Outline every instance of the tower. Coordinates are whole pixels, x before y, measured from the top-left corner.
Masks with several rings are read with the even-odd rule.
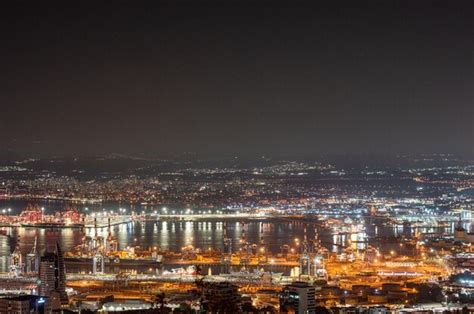
[[[304,237],[302,245],[303,245],[303,251],[301,255],[299,260],[300,268],[300,273],[299,271],[300,276],[303,275],[309,276],[310,274],[310,259],[308,251],[307,230],[305,225],[304,232]]]
[[[61,298],[61,302],[66,304],[68,300],[67,295],[65,291],[66,285],[66,274],[64,258],[61,248],[60,249],[59,243],[56,243],[56,252],[58,259],[58,287]]]
[[[32,273],[37,273],[39,270],[40,257],[37,248],[37,237],[35,237],[34,245],[33,246],[30,252],[26,256],[26,272],[31,274]]]
[[[65,288],[65,270],[64,259],[59,244],[57,243],[55,252],[47,252],[40,258],[39,277],[40,282],[39,287],[39,295],[53,298],[58,298],[59,304],[67,304],[68,300]]]
[[[223,244],[222,261],[224,268],[224,273],[228,273],[230,269],[229,265],[230,266],[232,254],[232,242],[230,238],[228,238],[227,231],[227,223],[225,220],[223,223]]]
[[[57,279],[58,275],[57,260],[57,255],[51,252],[47,252],[40,258],[39,277],[40,282],[39,289],[39,295],[49,297],[53,291],[57,288]]]

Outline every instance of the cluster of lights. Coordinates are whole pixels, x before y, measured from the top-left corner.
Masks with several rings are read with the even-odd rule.
[[[11,213],[11,208],[7,208],[9,209],[2,209],[2,213],[5,214],[8,212],[9,213]]]

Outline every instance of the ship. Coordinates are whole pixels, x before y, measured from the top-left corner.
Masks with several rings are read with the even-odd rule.
[[[251,271],[247,269],[243,268],[240,271],[234,272],[231,271],[229,274],[220,274],[219,276],[229,281],[246,282],[250,283],[255,281],[270,283],[274,280],[278,281],[282,279],[283,273],[281,272],[271,272],[262,270],[255,269]]]
[[[77,209],[73,208],[68,208],[63,212],[58,212],[53,215],[44,215],[44,208],[41,208],[37,205],[28,205],[20,214],[20,226],[24,227],[39,228],[84,228],[84,221],[83,216]]]
[[[33,228],[83,228],[85,224],[79,223],[73,223],[69,224],[60,222],[34,222],[30,223],[20,223],[20,226],[28,228],[28,227]]]
[[[185,268],[179,268],[171,269],[171,271],[166,271],[168,270],[163,271],[162,275],[166,276],[167,275],[190,275],[194,276],[198,275],[198,272],[196,266],[192,265]]]
[[[107,237],[99,236],[97,225],[97,219],[94,217],[94,236],[88,236],[84,234],[81,244],[75,247],[73,251],[66,253],[64,259],[66,264],[73,266],[96,265],[103,262],[103,267],[146,267],[150,268],[160,266],[163,258],[158,252],[150,250],[143,250],[139,247],[128,247],[123,250],[118,250],[118,240],[112,235],[111,228],[111,220],[109,216],[107,231]]]
[[[160,267],[162,259],[158,256],[155,258],[150,257],[138,258],[130,258],[108,257],[104,257],[105,267]],[[88,266],[93,264],[93,257],[69,256],[65,256],[64,260],[67,266],[81,266],[86,265]]]

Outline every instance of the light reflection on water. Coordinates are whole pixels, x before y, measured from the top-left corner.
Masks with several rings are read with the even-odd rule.
[[[150,222],[132,222],[111,227],[111,232],[118,240],[120,249],[124,249],[128,246],[140,246],[145,249],[152,247],[158,247],[163,250],[180,251],[182,247],[191,245],[196,248],[204,250],[211,248],[221,251],[223,247],[224,225],[223,221],[166,221]],[[247,221],[244,228],[239,220],[227,220],[227,236],[232,239],[233,251],[240,247],[239,241],[245,228],[245,237],[249,243],[260,243],[260,238],[263,237],[263,242],[269,252],[276,254],[281,252],[281,247],[286,244],[298,250],[293,239],[298,238],[302,241],[304,232],[304,224],[284,222],[274,220],[256,221]],[[53,249],[56,242],[59,242],[65,253],[81,243],[84,233],[79,229],[60,229],[6,228],[9,237],[0,236],[0,270],[6,271],[8,265],[6,258],[17,244],[24,254],[30,251],[33,245],[36,236],[38,239],[38,247],[41,253],[46,249]],[[352,247],[362,249],[367,245],[357,241],[362,241],[367,237],[363,231],[349,235],[345,234],[333,235],[327,230],[320,230],[318,232],[323,246],[332,252],[340,252],[342,246],[349,246],[349,240],[353,241]],[[308,241],[314,238],[315,229],[307,227],[307,233]],[[109,229],[105,228],[98,228],[98,235],[106,237]],[[84,229],[85,235],[94,236],[95,232],[92,227]],[[379,225],[378,230],[385,230],[388,235],[394,231]],[[261,222],[263,227],[263,233],[259,232]]]
[[[201,220],[197,221],[179,221],[135,222],[113,226],[111,230],[113,235],[118,239],[120,249],[137,245],[143,248],[158,247],[164,250],[179,251],[182,247],[191,245],[204,250],[211,248],[221,250],[223,246],[224,222],[215,220],[211,221]],[[24,255],[28,253],[33,245],[36,236],[38,240],[38,247],[41,253],[46,249],[53,249],[56,242],[59,242],[65,253],[81,243],[84,233],[78,229],[66,229],[52,230],[28,228],[4,228],[9,236],[0,236],[0,271],[6,271],[8,264],[7,258],[17,244]],[[239,248],[239,240],[245,228],[245,235],[248,242],[258,244],[261,236],[268,251],[275,254],[280,252],[282,246],[286,244],[295,247],[294,238],[303,239],[304,224],[285,222],[273,219],[268,219],[263,222],[263,234],[260,233],[260,221],[252,220],[247,220],[244,228],[238,220],[227,220],[227,236],[232,239],[232,246],[234,251]],[[364,225],[366,231],[350,234],[333,235],[329,230],[318,230],[319,236],[323,245],[331,252],[337,252],[341,250],[341,246],[347,246],[351,239],[353,248],[364,249],[366,244],[362,242],[367,237],[372,238],[378,236],[396,236],[404,234],[412,234],[414,230],[404,230],[402,226],[393,228],[382,222],[373,225],[368,222]],[[24,201],[9,201],[8,205],[0,202],[1,208],[12,206],[12,213],[18,213],[29,203]],[[60,210],[65,207],[65,202],[41,202],[40,205],[44,204],[48,211]],[[90,210],[99,210],[103,207],[117,209],[119,205],[112,205],[80,205],[80,209],[89,206]],[[388,252],[397,247],[397,243],[385,243],[381,245],[375,245],[384,252]],[[314,238],[314,228],[308,225],[307,236],[309,240]],[[98,235],[107,236],[107,228],[98,228]],[[93,236],[95,230],[88,228],[84,230],[86,235]],[[436,229],[426,229],[422,232],[436,232]],[[453,222],[446,230],[451,230],[455,227]],[[471,227],[466,225],[467,230]]]

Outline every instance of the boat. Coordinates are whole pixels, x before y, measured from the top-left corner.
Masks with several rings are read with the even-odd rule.
[[[37,205],[33,205],[29,204],[19,215],[20,219],[20,227],[41,228],[84,228],[84,222],[83,215],[75,208],[68,208],[63,212],[57,212],[53,215],[48,215],[44,214],[44,208],[41,208]]]
[[[83,228],[85,224],[77,223],[71,223],[71,224],[56,222],[35,222],[33,223],[20,223],[21,228],[22,227],[31,228]]]
[[[168,270],[163,271],[163,275],[192,275],[194,276],[198,274],[197,272],[197,268],[193,265],[192,265],[185,268],[175,268],[170,270],[172,271],[166,271]]]

